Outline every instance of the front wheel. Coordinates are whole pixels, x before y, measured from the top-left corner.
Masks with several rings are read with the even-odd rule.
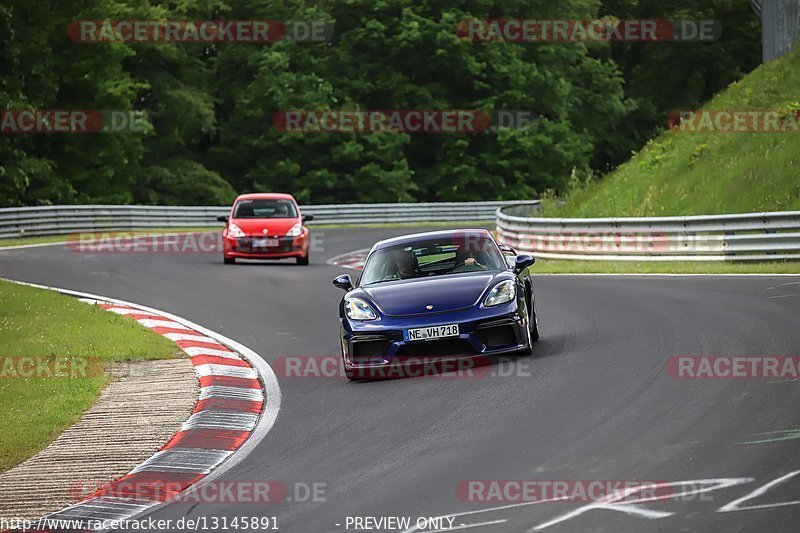
[[[306,256],[296,258],[296,261],[298,265],[309,265],[309,254],[305,255]]]
[[[533,343],[538,341],[540,336],[538,326],[538,322],[535,309],[535,301],[533,297],[531,286],[526,286],[526,297],[525,299],[528,323],[528,338],[529,340],[528,353],[532,353],[533,349]]]
[[[538,326],[538,322],[535,311],[532,311],[529,320],[529,332],[530,332],[529,336],[531,343],[538,341],[540,337],[539,332]]]
[[[223,260],[224,264],[234,264],[236,260],[236,258],[235,257],[231,257],[223,256]]]

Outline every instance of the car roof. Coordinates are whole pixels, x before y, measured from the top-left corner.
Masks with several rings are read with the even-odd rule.
[[[291,194],[283,193],[250,193],[246,194],[242,194],[237,197],[236,201],[251,199],[249,200],[258,199],[283,199],[294,200],[294,198]]]
[[[485,237],[492,238],[491,234],[487,229],[474,228],[468,229],[444,230],[410,234],[387,239],[377,242],[372,249],[373,251],[397,245],[410,244],[415,242],[434,239],[438,239],[474,237]]]

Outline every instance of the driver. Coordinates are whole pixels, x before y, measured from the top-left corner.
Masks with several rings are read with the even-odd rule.
[[[485,271],[489,269],[480,263],[477,260],[472,252],[467,252],[465,245],[462,242],[456,252],[454,270],[462,266],[471,267],[475,267]]]

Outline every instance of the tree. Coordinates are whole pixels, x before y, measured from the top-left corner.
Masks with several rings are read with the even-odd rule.
[[[592,56],[585,45],[577,43],[534,44],[465,42],[455,32],[460,21],[470,18],[489,18],[502,13],[519,13],[547,17],[585,18],[597,15],[597,2],[574,0],[554,6],[545,0],[492,3],[390,0],[368,1],[350,0],[321,8],[300,6],[280,14],[288,18],[320,18],[335,22],[336,38],[329,45],[280,43],[268,48],[220,48],[215,79],[228,88],[219,105],[220,139],[210,152],[210,165],[242,190],[273,188],[296,191],[305,202],[341,201],[464,200],[531,197],[549,188],[561,189],[574,168],[588,171],[594,145],[629,111],[617,70],[613,62]],[[274,112],[287,109],[325,110],[408,109],[533,110],[538,116],[528,129],[475,134],[331,133],[277,133],[269,121]],[[237,13],[257,17],[265,13],[253,4],[244,4]]]
[[[711,0],[703,3],[691,0],[602,0],[601,15],[610,15],[620,19],[640,18],[663,19],[716,20],[723,30],[719,40],[712,42],[652,42],[616,43],[607,50],[609,56],[619,67],[625,82],[625,94],[636,103],[618,129],[612,131],[599,149],[593,163],[596,169],[606,170],[628,159],[632,151],[637,150],[649,139],[665,128],[668,114],[677,109],[696,109],[714,95],[758,66],[761,59],[760,36],[760,23],[751,10],[748,2],[737,0]]]
[[[330,2],[261,0],[84,0],[6,0],[0,8],[0,109],[95,109],[145,113],[145,129],[123,134],[0,134],[0,206],[56,203],[229,203],[237,192],[272,190],[292,192],[304,203],[507,199],[536,197],[546,190],[564,191],[572,177],[600,174],[623,161],[664,125],[669,110],[696,106],[758,64],[758,23],[741,0],[715,0],[698,5],[688,0],[357,0]],[[465,19],[527,18],[552,19],[593,19],[602,15],[620,18],[714,18],[724,26],[723,37],[715,43],[554,43],[472,42],[463,40],[456,30]],[[332,23],[336,30],[328,43],[105,43],[84,44],[71,41],[66,28],[79,19],[312,20]],[[285,133],[272,125],[276,111],[294,110],[530,110],[535,116],[527,127],[476,133]]]

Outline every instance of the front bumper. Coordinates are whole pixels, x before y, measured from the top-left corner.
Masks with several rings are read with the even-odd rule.
[[[444,360],[507,354],[527,349],[529,345],[527,330],[529,318],[518,312],[516,301],[497,308],[468,309],[444,313],[406,317],[380,317],[377,321],[362,322],[352,321],[346,318],[341,318],[341,335],[343,359],[346,369],[382,367],[407,361],[434,360]],[[404,341],[404,330],[408,329],[450,324],[459,324],[459,336],[442,339],[419,341]]]
[[[277,259],[299,257],[304,257],[308,255],[308,241],[306,233],[296,237],[281,236],[277,238],[279,245],[274,247],[253,247],[253,237],[234,238],[227,236],[223,238],[223,252],[226,257],[246,258],[255,259]]]

